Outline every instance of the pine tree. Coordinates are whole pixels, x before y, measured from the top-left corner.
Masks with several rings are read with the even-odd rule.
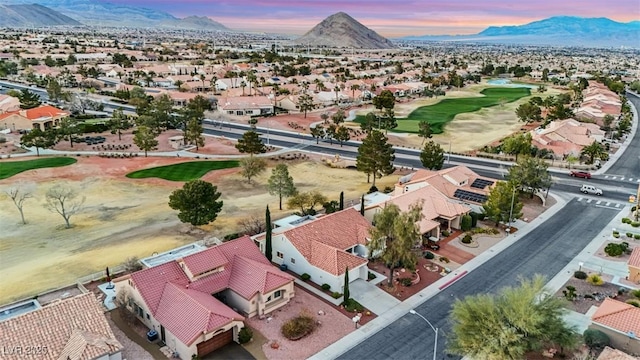
[[[343,190],[340,194],[339,201],[339,210],[344,210],[344,194]]]
[[[394,172],[395,170],[393,163],[395,159],[394,152],[392,145],[387,142],[387,138],[380,130],[373,130],[366,136],[358,150],[358,155],[356,161],[356,166],[359,171],[364,172],[369,175],[373,175],[373,186],[375,186],[376,179]]]
[[[349,282],[349,269],[347,265],[345,272],[344,280],[343,299],[343,303],[345,303],[345,304],[349,301],[350,297]]]
[[[425,144],[423,149],[420,154],[420,159],[422,164],[426,169],[433,170],[439,170],[443,168],[444,162],[444,152],[442,148],[439,144],[432,140],[431,140]]]
[[[265,250],[265,255],[267,259],[271,262],[272,260],[272,226],[270,212],[268,205],[267,204],[265,216],[266,226]]]
[[[238,141],[235,147],[242,153],[247,153],[251,155],[262,153],[266,153],[266,148],[255,131],[249,130],[244,133],[242,137]]]
[[[365,214],[365,197],[366,196],[362,195],[361,200],[360,212],[363,217]]]

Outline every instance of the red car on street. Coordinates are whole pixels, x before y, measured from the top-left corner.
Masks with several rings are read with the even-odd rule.
[[[577,177],[586,179],[590,179],[591,178],[591,174],[589,172],[581,171],[571,171],[570,176],[575,177]]]

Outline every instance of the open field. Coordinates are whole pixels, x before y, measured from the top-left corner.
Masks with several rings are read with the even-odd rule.
[[[0,199],[0,228],[3,232],[0,247],[0,304],[26,297],[73,282],[78,278],[117,265],[130,256],[144,257],[210,236],[220,237],[241,230],[237,222],[252,215],[263,216],[265,206],[269,204],[274,219],[288,215],[291,210],[278,211],[278,198],[267,193],[266,184],[275,162],[270,162],[268,170],[248,184],[236,168],[211,171],[201,178],[217,185],[224,201],[223,210],[213,224],[197,229],[179,222],[175,212],[168,207],[168,195],[183,184],[156,178],[142,179],[128,179],[125,175],[138,169],[187,162],[185,158],[146,158],[112,159],[96,157],[80,157],[77,164],[59,168],[45,168],[19,174],[11,178],[0,181],[0,194],[15,181],[29,180],[38,183],[34,198],[26,201],[24,208],[27,225],[21,225],[19,213],[8,199]],[[332,199],[338,200],[340,191],[345,191],[345,200],[358,199],[370,187],[364,174],[349,169],[332,169],[315,159],[310,161],[289,163],[289,171],[300,191],[317,190]],[[64,229],[62,217],[46,210],[42,205],[46,191],[57,183],[75,187],[86,198],[83,211],[71,218],[72,229]],[[399,174],[379,179],[377,183],[379,188],[396,183]]]
[[[9,178],[22,172],[35,169],[67,166],[75,163],[78,161],[74,158],[62,157],[47,157],[32,160],[22,161],[4,161],[0,162],[0,180]]]
[[[227,160],[225,161],[193,161],[181,163],[180,164],[168,165],[135,171],[126,175],[126,177],[134,179],[150,178],[154,177],[171,181],[187,181],[199,179],[210,171],[239,167],[239,162],[235,160]]]
[[[426,119],[431,125],[431,129],[434,134],[440,134],[444,132],[445,125],[450,122],[459,114],[476,112],[482,109],[498,105],[503,105],[517,100],[530,95],[530,88],[502,88],[485,88],[478,93],[483,96],[477,96],[457,98],[446,98],[434,104],[421,106],[410,112],[406,118],[397,118],[398,127],[392,130],[393,132],[408,133],[417,133],[419,129],[419,122]],[[363,122],[365,117],[361,115],[356,118],[356,122]]]

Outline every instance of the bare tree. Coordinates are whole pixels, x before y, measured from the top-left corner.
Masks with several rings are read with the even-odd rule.
[[[28,199],[33,197],[33,193],[36,187],[34,183],[19,183],[6,190],[7,196],[11,199],[19,211],[21,216],[22,223],[26,225],[26,221],[24,216],[23,209],[24,202]]]
[[[252,214],[251,216],[241,219],[238,224],[242,227],[244,234],[252,236],[253,235],[259,234],[266,231],[266,225],[265,220],[263,216],[257,216],[256,214]]]
[[[65,226],[67,229],[71,227],[70,218],[82,210],[85,199],[85,196],[78,200],[78,192],[72,188],[61,185],[56,185],[47,191],[46,196],[46,202],[44,206],[50,211],[61,215],[65,221]]]

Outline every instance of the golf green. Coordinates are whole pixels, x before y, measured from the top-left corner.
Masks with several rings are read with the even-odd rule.
[[[419,122],[426,119],[431,125],[431,129],[434,134],[441,134],[444,130],[444,126],[449,122],[453,120],[455,116],[461,113],[468,113],[477,111],[481,109],[511,102],[530,95],[530,88],[512,87],[514,88],[488,88],[481,91],[482,97],[476,97],[445,99],[433,105],[419,107],[413,111],[405,118],[397,118],[398,127],[392,130],[394,132],[417,133],[419,129]],[[363,114],[356,117],[356,122],[360,123],[365,120]]]
[[[142,178],[159,178],[172,181],[188,181],[198,179],[213,170],[232,168],[239,166],[239,162],[235,160],[228,160],[224,161],[192,161],[171,165],[157,167],[135,171],[126,175],[129,178],[139,179]]]
[[[5,179],[13,176],[19,173],[30,170],[42,168],[59,167],[70,165],[76,163],[76,159],[68,157],[46,157],[38,159],[21,161],[8,161],[10,162],[2,161],[0,163],[0,179]]]

